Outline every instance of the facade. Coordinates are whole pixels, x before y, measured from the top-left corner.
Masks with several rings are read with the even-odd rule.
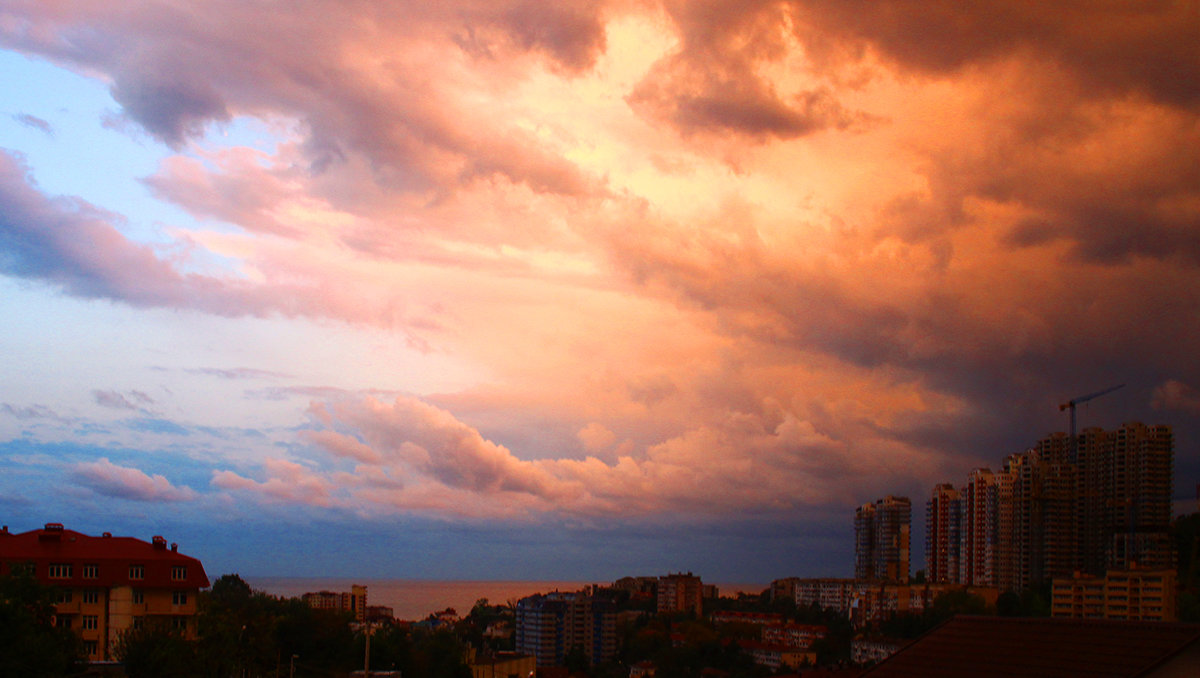
[[[350,612],[355,621],[362,622],[366,621],[368,613],[367,596],[367,587],[360,585],[352,585],[350,592],[333,592],[329,591],[309,592],[302,595],[302,600],[313,608],[319,609],[338,610]]]
[[[667,575],[659,578],[657,588],[657,613],[691,612],[698,616],[702,614],[704,591],[704,586],[700,578],[690,572]]]
[[[534,657],[515,653],[500,653],[495,656],[477,660],[471,663],[470,667],[473,678],[522,678],[536,674],[536,662]]]
[[[871,504],[867,504],[858,508],[855,515],[856,553],[855,579],[865,581],[890,581],[906,583],[909,576],[910,556],[911,503],[908,498],[889,495]]]
[[[784,667],[794,669],[815,663],[817,653],[792,647],[742,639],[738,644],[745,653],[749,655],[754,663],[772,670],[777,671]]]
[[[37,581],[57,589],[56,625],[71,629],[81,637],[89,661],[111,661],[114,648],[122,632],[149,624],[162,624],[179,631],[186,638],[195,638],[197,633],[195,616],[199,590],[210,585],[201,561],[180,553],[161,536],[155,536],[150,543],[130,537],[114,537],[109,533],[96,537],[65,529],[61,523],[47,523],[43,529],[14,534],[5,527],[0,534],[0,574],[11,574],[22,568],[31,568]]]
[[[828,630],[826,626],[792,623],[774,623],[763,626],[762,635],[763,643],[801,649],[807,649],[815,642],[827,636]]]
[[[998,489],[994,474],[987,467],[973,470],[961,494],[961,511],[958,583],[970,586],[992,586],[995,582],[996,560],[996,528]]]
[[[847,610],[851,599],[860,587],[859,582],[853,579],[837,578],[813,578],[798,580],[795,587],[795,601],[798,606],[817,606],[824,609]]]
[[[1111,570],[1102,577],[1085,575],[1053,580],[1051,616],[1063,618],[1127,620],[1132,621],[1177,621],[1176,590],[1176,572],[1172,569],[1133,569],[1129,570]]]
[[[518,601],[515,614],[515,648],[517,652],[534,656],[537,666],[562,666],[568,653],[578,647],[594,666],[615,656],[617,651],[616,608],[612,602],[583,592],[569,593],[555,592],[526,597]]]
[[[851,662],[860,665],[877,663],[896,653],[909,641],[898,639],[882,637],[868,637],[860,636],[852,639],[851,652]]]
[[[926,515],[927,536],[926,541],[926,576],[928,581],[935,583],[957,583],[959,579],[959,559],[962,501],[959,492],[949,483],[936,485],[927,506]]]
[[[856,590],[846,611],[854,628],[861,628],[887,619],[899,613],[912,613],[919,614],[932,605],[938,596],[953,590],[964,590],[969,593],[978,596],[990,605],[994,605],[999,595],[998,589],[991,587],[971,587],[948,584],[919,584],[907,585],[887,584],[861,585]]]

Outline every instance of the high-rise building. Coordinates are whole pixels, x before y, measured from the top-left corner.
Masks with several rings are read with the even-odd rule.
[[[855,516],[856,548],[856,579],[868,581],[890,581],[906,583],[909,576],[910,556],[911,503],[908,498],[889,495],[872,503],[857,508]]]
[[[936,485],[927,506],[926,516],[927,534],[926,543],[927,581],[934,583],[959,583],[959,556],[962,501],[959,492],[949,483]]]
[[[1000,473],[978,468],[959,491],[946,484],[936,486],[929,504],[926,552],[931,580],[1021,590],[1039,582],[1071,576],[1075,572],[1096,575],[1135,567],[1166,568],[1173,564],[1169,527],[1171,512],[1173,437],[1170,427],[1128,423],[1113,432],[1094,427],[1083,430],[1073,443],[1067,434],[1057,433],[1040,440],[1034,447],[1008,457]],[[948,563],[949,534],[956,529],[949,521],[954,506],[958,506],[959,564],[956,575]]]
[[[973,470],[961,494],[961,510],[959,583],[974,586],[993,586],[995,582],[995,561],[997,505],[997,485],[994,474],[987,467]]]
[[[47,523],[43,529],[14,534],[5,527],[0,532],[0,574],[13,574],[23,569],[32,573],[37,581],[56,588],[55,622],[59,627],[69,628],[81,637],[87,658],[92,661],[110,661],[119,636],[127,630],[155,624],[162,625],[189,639],[196,638],[196,607],[199,590],[210,586],[201,561],[180,553],[161,536],[155,536],[150,543],[132,537],[114,537],[109,532],[97,537],[65,529],[61,523]]]
[[[537,666],[562,666],[568,654],[578,648],[594,666],[615,656],[617,651],[616,620],[616,607],[611,601],[595,597],[585,592],[556,592],[529,596],[518,601],[515,613],[515,651],[535,656]]]

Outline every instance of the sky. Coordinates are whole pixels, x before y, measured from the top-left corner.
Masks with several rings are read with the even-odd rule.
[[[892,493],[914,499],[913,570],[923,566],[923,505],[936,482],[955,482],[1068,426],[1061,402],[1123,383],[1123,388],[1078,407],[1080,426],[1116,427],[1129,420],[1175,427],[1177,510],[1194,510],[1200,463],[1200,2],[1146,2],[773,1],[166,1],[6,0],[0,11],[0,514],[14,532],[57,521],[82,532],[168,537],[215,574],[413,578],[607,580],[690,570],[711,581],[766,582],[784,576],[851,576],[854,507]]]

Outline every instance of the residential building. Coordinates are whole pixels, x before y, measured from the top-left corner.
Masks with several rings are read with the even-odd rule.
[[[884,583],[860,586],[855,592],[849,603],[847,613],[853,626],[860,628],[885,620],[899,613],[910,613],[919,614],[932,605],[938,596],[953,590],[964,590],[983,599],[986,604],[994,604],[999,594],[998,588],[990,587],[971,587],[949,584],[920,584],[904,585]]]
[[[1052,586],[1051,614],[1054,618],[1084,618],[1141,621],[1177,621],[1176,571],[1172,569],[1136,569],[1110,570],[1103,577],[1081,574],[1070,578],[1054,579]]]
[[[816,652],[785,646],[750,640],[741,640],[737,642],[743,651],[747,653],[756,664],[777,671],[783,667],[793,669],[814,664],[816,660]]]
[[[501,652],[494,656],[475,659],[470,665],[472,678],[523,678],[536,674],[536,662],[533,656],[515,653]]]
[[[809,578],[800,580],[796,583],[795,592],[795,601],[797,606],[811,606],[815,605],[824,609],[848,610],[850,601],[861,586],[857,580],[842,578]]]
[[[690,572],[671,574],[659,578],[657,588],[657,611],[661,613],[691,612],[698,616],[702,614],[704,591],[704,586],[700,578]]]
[[[14,534],[5,526],[0,533],[0,574],[11,574],[21,569],[31,570],[38,582],[56,588],[56,625],[78,633],[90,661],[111,661],[116,643],[122,634],[130,629],[159,624],[178,631],[186,638],[196,638],[196,607],[199,590],[210,585],[200,560],[179,553],[176,544],[168,544],[165,538],[155,535],[149,543],[132,537],[115,537],[107,532],[97,538],[67,529],[60,523],[47,523],[43,529]]]
[[[350,612],[355,621],[362,622],[366,620],[368,612],[367,597],[367,587],[360,585],[352,585],[350,592],[333,592],[329,591],[309,592],[302,595],[302,600],[313,608],[320,609],[338,610]]]
[[[856,554],[855,578],[862,581],[890,581],[906,583],[909,577],[910,559],[911,502],[908,498],[889,496],[857,508],[855,516]]]
[[[616,620],[616,607],[611,601],[581,592],[554,592],[526,597],[518,601],[515,613],[515,648],[517,652],[535,656],[537,666],[562,666],[568,653],[578,647],[594,666],[615,656],[617,651]]]
[[[978,468],[971,473],[961,493],[959,565],[957,583],[972,586],[991,586],[995,584],[996,528],[998,488],[994,474],[988,468]]]
[[[1062,432],[1045,437],[1027,451],[1008,456],[1000,473],[977,468],[960,490],[946,483],[935,486],[927,507],[926,561],[930,581],[999,587],[1003,590],[1024,590],[1040,582],[1069,577],[1076,571],[1101,577],[1108,570],[1130,569],[1133,563],[1149,569],[1169,569],[1174,563],[1170,529],[1174,439],[1170,426],[1147,426],[1133,421],[1113,431],[1092,427],[1081,431],[1074,440]],[[868,550],[856,553],[856,569],[872,574],[866,558],[875,557],[868,547],[874,522],[864,520],[862,529],[856,521],[857,545]]]
[[[779,622],[765,625],[762,630],[762,639],[764,643],[802,649],[807,649],[815,642],[825,637],[828,632],[827,626],[817,625]]]
[[[936,485],[927,506],[926,515],[927,536],[926,541],[926,579],[934,583],[959,583],[959,560],[962,502],[959,491],[950,483]]]
[[[851,662],[860,665],[877,663],[896,653],[910,641],[906,640],[884,637],[875,637],[859,636],[852,639],[851,650]]]

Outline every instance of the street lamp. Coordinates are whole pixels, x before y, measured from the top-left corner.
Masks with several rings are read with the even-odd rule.
[[[295,660],[300,656],[297,654],[291,654],[290,665],[289,678],[294,678],[295,674]]]

